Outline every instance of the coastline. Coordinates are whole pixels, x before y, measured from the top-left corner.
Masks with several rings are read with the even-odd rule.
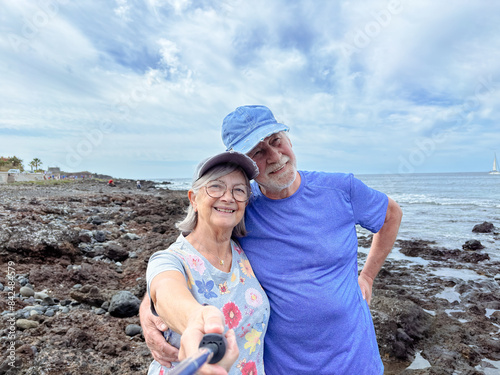
[[[145,373],[152,358],[140,332],[133,335],[130,330],[140,323],[138,316],[114,312],[111,301],[120,292],[127,292],[132,307],[146,292],[145,275],[148,259],[154,252],[168,247],[179,234],[173,224],[183,217],[188,204],[186,190],[155,189],[153,180],[142,182],[142,189],[136,189],[135,181],[117,179],[117,187],[108,187],[105,181],[84,180],[55,184],[0,184],[0,263],[4,266],[0,278],[3,288],[0,306],[2,329],[1,351],[8,352],[10,317],[15,316],[16,369],[10,368],[7,362],[0,364],[0,373],[13,374],[43,373],[50,374],[68,373],[123,374]],[[500,331],[500,263],[490,259],[480,250],[444,249],[422,239],[411,241],[398,241],[394,251],[397,259],[388,259],[375,282],[371,308],[382,358],[386,367],[385,374],[423,374],[450,373],[487,374],[496,364],[500,365],[500,343],[495,337]],[[9,304],[7,264],[12,264],[15,296],[13,310]],[[359,235],[360,248],[366,248],[370,240],[369,236]],[[28,290],[20,288],[28,288],[38,293],[30,297]],[[360,265],[366,255],[360,251]]]

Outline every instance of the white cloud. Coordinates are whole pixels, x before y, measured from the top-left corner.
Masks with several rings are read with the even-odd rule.
[[[160,0],[77,3],[53,0],[46,2],[4,2],[0,25],[0,133],[4,153],[68,164],[69,147],[81,149],[78,167],[130,177],[147,177],[147,171],[168,173],[174,177],[191,175],[187,168],[199,158],[221,150],[220,125],[225,115],[241,104],[267,104],[279,119],[292,126],[291,136],[301,166],[314,169],[362,172],[396,171],[418,146],[417,140],[432,140],[432,134],[447,134],[447,141],[440,144],[415,171],[432,171],[447,164],[439,160],[461,150],[449,163],[476,157],[478,150],[498,151],[500,78],[500,19],[499,4],[459,0],[452,4],[429,1],[391,1],[331,2],[203,1]],[[84,155],[86,137],[99,129],[108,132]]]

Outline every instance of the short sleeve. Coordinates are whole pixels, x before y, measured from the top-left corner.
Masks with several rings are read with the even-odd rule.
[[[387,195],[381,192],[371,188],[358,179],[351,175],[351,203],[356,224],[358,224],[374,233],[378,232],[384,224],[387,211],[388,201]]]
[[[150,289],[151,284],[154,278],[161,273],[167,271],[178,271],[182,273],[186,278],[186,271],[184,267],[183,262],[179,255],[169,248],[169,249],[160,251],[153,254],[150,258],[147,269],[146,273],[147,285],[147,292],[150,299],[151,299]],[[153,301],[151,300],[151,310],[154,315],[157,315],[156,311],[154,307]]]

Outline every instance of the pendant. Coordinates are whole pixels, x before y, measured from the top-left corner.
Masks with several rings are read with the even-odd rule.
[[[223,266],[224,264],[224,260],[220,260],[220,265]]]

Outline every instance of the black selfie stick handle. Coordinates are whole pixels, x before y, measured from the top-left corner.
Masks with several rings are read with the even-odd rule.
[[[205,334],[199,346],[199,352],[185,359],[169,372],[169,375],[192,375],[207,362],[210,364],[214,364],[220,361],[224,357],[226,349],[227,342],[224,336],[220,334]]]
[[[227,342],[224,336],[220,334],[215,334],[205,334],[200,344],[199,348],[203,348],[203,347],[207,348],[213,352],[213,356],[208,363],[210,364],[214,364],[220,361],[224,357],[226,349]]]

